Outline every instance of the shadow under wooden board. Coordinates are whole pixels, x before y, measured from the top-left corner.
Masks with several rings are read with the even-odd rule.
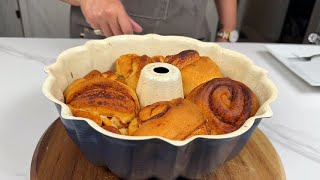
[[[47,130],[39,141],[34,153],[31,165],[31,169],[30,176],[31,180],[92,180],[99,179],[108,180],[119,179],[105,167],[98,167],[89,162],[83,155],[78,147],[71,141],[66,132],[60,119],[57,119]],[[248,142],[238,156],[224,164],[212,173],[203,177],[203,179],[221,179],[240,180],[273,179],[285,179],[285,173],[279,156],[270,142],[262,132],[257,128]]]

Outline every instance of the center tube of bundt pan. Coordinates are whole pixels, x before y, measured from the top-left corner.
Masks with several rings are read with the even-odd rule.
[[[184,98],[182,80],[180,70],[176,67],[170,64],[166,63],[152,63],[147,65],[142,69],[138,83],[136,91],[140,102],[141,107],[142,107],[161,101],[169,101],[176,98]]]

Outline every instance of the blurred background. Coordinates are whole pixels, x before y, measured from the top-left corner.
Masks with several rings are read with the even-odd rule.
[[[314,32],[320,34],[320,0],[238,0],[238,29],[240,33],[240,42],[259,42],[282,43],[308,43],[308,36]],[[0,37],[34,37],[57,38],[69,38],[70,6],[58,0],[0,0]],[[215,36],[217,28],[217,15],[216,11],[209,10],[215,6],[213,0],[208,2],[207,11],[207,16],[210,26],[213,40]]]

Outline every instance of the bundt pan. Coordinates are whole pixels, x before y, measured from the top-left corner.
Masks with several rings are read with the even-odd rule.
[[[277,98],[277,90],[274,84],[268,79],[266,70],[254,65],[252,61],[245,56],[237,52],[222,48],[214,43],[200,41],[186,37],[150,35],[124,35],[107,38],[103,40],[89,40],[85,45],[69,49],[60,54],[55,63],[45,68],[48,76],[43,85],[43,92],[48,99],[55,103],[65,128],[73,142],[77,144],[88,160],[99,166],[107,166],[113,173],[122,178],[129,179],[144,179],[152,177],[163,179],[172,179],[178,177],[197,179],[213,171],[223,163],[235,157],[242,149],[263,117],[267,118],[273,115],[269,104]],[[69,108],[64,102],[63,93],[67,86],[75,80],[84,76],[94,69],[104,72],[114,68],[114,62],[120,55],[134,53],[141,55],[145,54],[150,56],[175,54],[188,49],[196,50],[203,56],[208,56],[216,62],[224,76],[243,82],[255,92],[261,105],[255,116],[250,118],[237,130],[229,134],[217,135],[198,135],[183,141],[175,141],[155,136],[145,136],[138,137],[119,135],[106,131],[89,119],[73,116]]]

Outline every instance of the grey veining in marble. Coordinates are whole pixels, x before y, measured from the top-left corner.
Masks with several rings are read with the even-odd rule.
[[[18,56],[25,59],[26,60],[39,62],[44,65],[48,65],[54,62],[56,58],[54,57],[50,57],[35,55],[26,51],[19,49],[6,45],[0,44],[0,54],[3,53],[14,56]]]
[[[291,127],[276,123],[262,123],[261,127],[265,133],[267,133],[272,140],[277,142],[288,148],[293,151],[311,160],[317,162],[315,163],[320,163],[320,138],[318,137],[314,137],[313,134],[315,132],[307,132],[299,130],[296,130]]]

